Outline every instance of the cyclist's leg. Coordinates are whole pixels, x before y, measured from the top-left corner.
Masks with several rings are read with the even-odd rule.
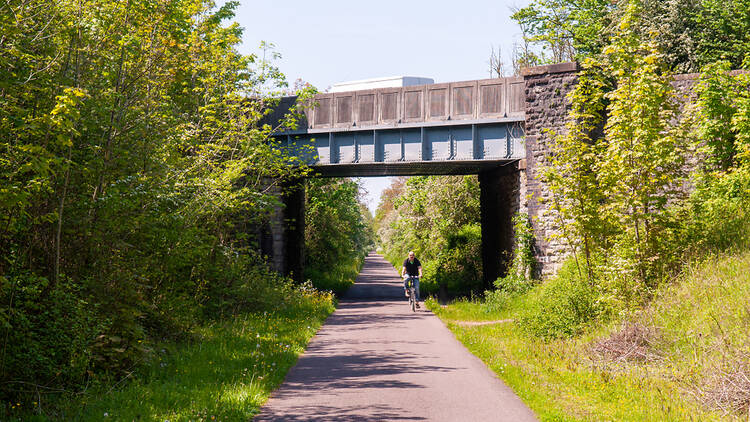
[[[416,277],[415,276],[414,281],[415,295],[416,297],[415,299],[418,303],[420,300],[419,279],[420,278]]]

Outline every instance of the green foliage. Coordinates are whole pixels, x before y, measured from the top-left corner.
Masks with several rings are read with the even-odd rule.
[[[466,295],[481,290],[482,286],[481,242],[481,227],[477,222],[460,227],[456,233],[447,235],[445,249],[438,252],[437,256],[424,264],[424,281],[420,281],[420,290],[428,294],[437,293],[441,285],[449,291],[457,294]]]
[[[87,352],[90,341],[102,328],[96,318],[96,310],[80,297],[79,287],[64,278],[54,285],[45,279],[28,273],[0,279],[1,305],[0,318],[0,334],[3,340],[0,362],[0,371],[8,384],[3,388],[19,394],[32,393],[41,385],[75,386],[86,379],[86,372],[92,363],[99,355],[90,356]],[[27,383],[26,380],[34,380],[36,384]]]
[[[544,173],[552,193],[551,206],[573,255],[559,275],[531,293],[532,302],[519,322],[530,332],[545,339],[578,335],[589,322],[639,306],[650,298],[659,285],[679,271],[686,254],[699,255],[710,249],[718,250],[747,245],[749,221],[746,210],[750,201],[748,168],[744,156],[748,131],[747,121],[748,73],[729,72],[730,62],[720,62],[707,66],[696,87],[696,104],[686,106],[682,122],[678,116],[672,79],[666,59],[660,52],[655,32],[647,36],[642,32],[644,15],[641,1],[630,1],[609,43],[599,55],[584,60],[577,87],[571,94],[570,122],[564,135],[554,136],[550,145],[553,152]],[[687,174],[690,143],[697,145],[705,164],[696,167],[691,180]],[[510,293],[494,293],[487,296],[486,309],[503,309],[512,297]],[[513,280],[499,280],[499,287],[506,284],[514,286]]]
[[[682,238],[687,240],[686,244],[689,252],[698,253],[709,250],[725,250],[750,244],[750,216],[748,204],[750,204],[750,169],[746,166],[724,173],[712,173],[700,176],[695,190],[691,195],[681,212],[684,224],[680,233]]]
[[[515,11],[511,18],[517,22],[524,32],[526,40],[541,49],[541,62],[556,63],[573,60],[582,56],[599,53],[607,39],[602,36],[608,26],[611,19],[610,13],[614,7],[613,2],[605,0],[533,0],[526,6]]]
[[[564,136],[553,135],[550,147],[555,153],[551,155],[543,174],[554,195],[550,204],[561,228],[560,234],[571,248],[577,260],[578,245],[582,249],[587,268],[592,269],[591,260],[597,248],[605,248],[608,244],[608,237],[614,229],[602,211],[602,205],[608,200],[597,168],[602,162],[607,145],[601,136],[609,102],[606,94],[612,87],[612,82],[598,62],[592,59],[588,59],[583,63],[576,88],[568,95],[572,106],[569,115],[569,122],[566,126],[567,132]],[[590,279],[595,276],[589,272],[586,277]]]
[[[696,17],[697,30],[693,33],[696,39],[697,51],[700,60],[697,64],[701,67],[722,60],[728,60],[732,68],[739,68],[750,51],[750,0],[731,0],[727,1],[711,0],[702,0],[700,10]]]
[[[506,276],[500,277],[494,281],[495,290],[485,292],[485,298],[484,307],[489,311],[500,311],[513,296],[527,292],[537,283],[536,276],[537,261],[535,255],[535,235],[528,214],[518,213],[513,217],[515,242],[512,261]]]
[[[370,212],[359,200],[358,184],[355,180],[312,178],[307,181],[306,192],[305,239],[306,260],[305,267],[305,277],[313,282],[316,287],[341,293],[353,284],[366,255],[374,246],[374,230],[370,222]]]
[[[533,0],[526,6],[515,11],[512,17],[519,25],[527,41],[542,59],[541,62],[582,61],[586,58],[598,56],[618,33],[617,23],[631,13],[630,6],[637,6],[637,19],[631,29],[642,38],[651,37],[663,54],[666,67],[675,72],[696,72],[706,65],[724,59],[728,60],[733,68],[739,68],[750,48],[749,12],[750,4],[747,0],[616,0]]]
[[[679,186],[684,158],[682,139],[673,123],[676,119],[676,107],[670,72],[665,69],[656,45],[652,42],[642,43],[631,29],[638,12],[635,2],[620,24],[621,32],[604,51],[610,72],[616,79],[616,87],[606,95],[610,102],[608,119],[605,128],[606,149],[598,169],[598,178],[609,202],[602,209],[615,219],[619,230],[618,240],[620,248],[632,247],[639,279],[644,282],[654,276],[653,269],[657,267],[663,232],[669,224],[666,204],[680,196]]]
[[[0,398],[3,402],[40,389],[53,392],[126,375],[148,358],[150,344],[158,338],[183,338],[202,319],[273,307],[288,292],[255,254],[257,232],[278,205],[276,184],[306,174],[269,138],[274,128],[259,123],[286,82],[271,62],[238,52],[242,29],[231,21],[237,2],[228,2],[219,7],[209,0],[125,1],[17,1],[0,5],[0,213],[0,314],[5,334],[0,341],[6,359],[0,370]],[[25,366],[8,365],[24,358]],[[293,124],[291,116],[281,124]]]
[[[691,110],[694,116],[695,134],[699,147],[706,157],[706,169],[725,171],[731,167],[739,165],[741,159],[746,161],[750,154],[750,125],[748,125],[750,112],[750,93],[748,89],[750,78],[746,73],[730,74],[730,62],[724,60],[704,66],[696,88],[697,98]],[[747,64],[750,64],[749,55]]]
[[[390,189],[385,192],[378,209],[376,216],[380,246],[389,261],[399,269],[409,250],[414,250],[423,266],[424,279],[420,281],[420,289],[429,294],[437,292],[441,285],[457,295],[480,291],[482,278],[480,213],[479,206],[479,184],[476,176],[419,176],[406,179],[396,179]]]
[[[519,316],[519,324],[524,330],[533,335],[545,339],[549,339],[573,336],[581,333],[588,326],[598,319],[606,317],[610,310],[603,306],[599,299],[600,291],[585,280],[581,278],[574,261],[569,260],[554,278],[541,285],[530,293],[530,297],[524,310]]]
[[[334,309],[334,300],[330,294],[320,292],[309,285],[296,286],[287,281],[283,281],[284,300],[276,302],[274,308],[268,311],[243,313],[234,318],[204,322],[190,329],[190,342],[158,342],[148,362],[134,369],[132,382],[115,385],[92,385],[84,394],[64,393],[54,409],[43,393],[41,404],[37,395],[18,402],[14,419],[4,415],[3,420],[37,420],[41,421],[58,420],[94,421],[109,420],[249,420],[255,416],[272,391],[280,385],[289,369],[294,365],[310,339]],[[39,408],[45,412],[38,414]]]
[[[742,106],[747,94],[745,74],[729,74],[727,62],[708,66],[697,87],[696,105],[687,107],[686,117],[679,123],[670,73],[655,41],[642,39],[640,1],[630,3],[608,45],[599,56],[586,59],[577,86],[570,96],[572,105],[566,134],[554,137],[551,146],[554,152],[544,173],[553,195],[551,206],[573,255],[567,270],[535,293],[537,308],[550,308],[545,311],[529,311],[523,321],[531,332],[547,338],[578,334],[586,322],[636,306],[649,298],[657,286],[680,269],[680,262],[685,253],[744,244],[747,240],[747,171],[737,157],[744,146],[739,140],[744,134]],[[686,159],[689,153],[686,137],[692,135],[695,144],[702,145],[709,171],[694,173],[692,193],[687,192]],[[498,308],[507,303],[507,295],[489,296],[488,306]],[[556,309],[554,303],[567,303]]]
[[[750,74],[730,72],[730,63],[725,60],[705,66],[696,87],[697,98],[688,111],[693,118],[688,119],[698,149],[705,158],[703,167],[693,176],[695,187],[688,200],[679,211],[679,215],[684,223],[680,231],[680,236],[690,240],[687,251],[694,254],[698,251],[710,249],[719,251],[748,244],[750,217],[747,212],[750,195],[750,122],[750,92],[747,88],[750,83]],[[750,64],[749,58],[745,64]]]
[[[619,282],[621,272],[634,279],[631,283],[647,286],[656,282],[675,255],[669,250],[674,220],[666,205],[680,200],[685,152],[684,141],[677,121],[674,94],[670,76],[654,41],[641,41],[635,29],[640,15],[637,1],[633,3],[620,23],[618,31],[599,57],[584,61],[579,83],[570,96],[572,106],[566,135],[555,137],[551,145],[554,152],[544,174],[552,192],[552,208],[556,213],[563,237],[571,248],[580,277],[585,278],[589,284]],[[583,252],[583,259],[579,259],[578,252]]]

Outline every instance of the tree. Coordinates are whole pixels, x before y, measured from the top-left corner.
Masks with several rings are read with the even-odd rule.
[[[640,1],[632,1],[609,45],[603,49],[602,54],[585,60],[578,85],[571,95],[572,106],[566,134],[555,138],[552,144],[552,157],[545,175],[553,192],[553,208],[558,215],[563,232],[574,253],[580,250],[584,253],[587,277],[591,283],[598,278],[597,270],[610,271],[615,268],[623,274],[634,273],[638,282],[647,283],[667,259],[662,250],[670,222],[666,206],[680,198],[678,186],[683,180],[682,165],[684,161],[683,141],[677,127],[676,104],[671,75],[654,40],[642,41],[639,31]],[[619,264],[612,262],[615,257]]]
[[[342,292],[352,284],[366,255],[374,243],[374,227],[368,223],[372,217],[359,196],[359,186],[355,180],[340,179],[310,178],[306,184],[305,239],[306,261],[306,277],[310,278],[317,287]]]
[[[261,292],[278,279],[268,273],[254,250],[254,228],[266,222],[278,203],[276,189],[281,180],[305,174],[270,138],[273,128],[259,124],[276,91],[287,87],[282,75],[269,60],[237,52],[243,30],[231,20],[238,3],[230,1],[217,8],[211,0],[118,1],[90,0],[12,0],[0,5],[0,276],[0,395],[3,400],[17,393],[11,386],[29,382],[74,389],[93,374],[120,373],[141,361],[149,339],[181,335],[206,312],[217,316],[243,306],[262,306]]]
[[[599,251],[607,248],[613,228],[601,206],[607,202],[606,191],[599,176],[599,170],[607,144],[601,132],[605,122],[608,103],[606,93],[612,89],[612,80],[605,74],[602,64],[592,59],[586,59],[583,64],[576,87],[569,95],[571,109],[565,135],[553,136],[550,148],[553,152],[544,171],[544,177],[548,184],[553,195],[551,205],[562,229],[562,234],[576,258],[579,247],[586,261],[577,267],[581,275],[584,268],[589,282],[593,282],[595,267],[594,258]]]
[[[609,14],[613,8],[613,2],[606,0],[534,0],[527,6],[516,10],[511,17],[518,23],[522,30],[524,39],[541,49],[541,61],[547,63],[558,63],[572,60],[600,52],[607,40],[606,31],[611,19]]]
[[[671,126],[676,119],[676,105],[671,73],[665,68],[657,44],[652,41],[642,43],[632,29],[633,19],[637,19],[638,2],[631,2],[632,13],[628,13],[620,24],[620,33],[615,36],[613,43],[604,50],[610,71],[616,78],[616,88],[607,95],[611,105],[605,131],[607,145],[600,171],[600,177],[611,201],[610,210],[619,216],[626,232],[633,236],[638,273],[642,282],[646,283],[649,263],[657,256],[660,230],[664,228],[665,208],[670,199],[679,194],[675,186],[679,179],[683,157],[680,140]]]

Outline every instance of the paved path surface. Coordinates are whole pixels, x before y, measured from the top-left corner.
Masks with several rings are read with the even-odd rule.
[[[355,284],[309,345],[307,350],[288,374],[284,383],[272,396],[255,421],[527,421],[536,420],[532,412],[482,362],[467,351],[437,317],[428,311],[411,313],[397,274],[390,264],[377,254],[370,254]]]

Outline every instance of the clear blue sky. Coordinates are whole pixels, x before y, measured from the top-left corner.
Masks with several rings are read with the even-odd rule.
[[[485,78],[489,77],[489,55],[492,47],[500,47],[503,59],[510,69],[510,52],[520,37],[518,26],[510,19],[511,7],[524,7],[529,0],[468,0],[448,2],[416,1],[405,0],[347,1],[318,0],[314,1],[258,1],[242,0],[236,18],[244,28],[243,53],[256,53],[261,41],[272,42],[282,57],[277,64],[291,84],[299,77],[322,91],[339,82],[387,76],[420,76],[433,78],[437,83]],[[388,178],[361,179],[368,194],[368,207],[374,211],[381,192],[389,183]]]

